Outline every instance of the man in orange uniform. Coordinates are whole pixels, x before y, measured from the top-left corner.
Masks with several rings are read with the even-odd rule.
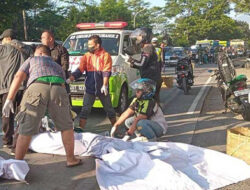
[[[76,79],[80,77],[85,70],[86,76],[85,85],[86,93],[84,94],[83,105],[80,115],[80,123],[79,123],[81,130],[85,127],[88,116],[91,111],[91,109],[97,96],[99,98],[111,122],[112,126],[116,121],[116,116],[114,108],[112,106],[108,86],[109,78],[111,74],[112,60],[110,54],[103,49],[102,44],[101,38],[97,35],[92,35],[88,40],[88,51],[85,55],[81,57],[80,64],[77,70],[71,74],[68,80],[67,78],[67,83],[69,83]]]

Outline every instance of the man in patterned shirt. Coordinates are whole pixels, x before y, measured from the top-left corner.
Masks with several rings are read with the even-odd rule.
[[[19,160],[23,159],[28,149],[32,135],[38,134],[39,128],[39,123],[44,116],[47,109],[58,131],[61,131],[63,144],[64,144],[67,160],[67,166],[70,167],[81,164],[81,160],[75,158],[74,153],[74,142],[73,123],[70,111],[70,106],[68,96],[64,86],[65,80],[65,74],[61,66],[54,62],[50,56],[50,50],[45,45],[39,45],[36,49],[34,56],[26,60],[22,65],[16,75],[11,85],[7,99],[3,107],[3,114],[5,117],[9,117],[10,111],[13,111],[13,100],[22,82],[28,77],[27,88],[22,99],[20,111],[15,118],[19,124],[19,134],[16,147],[16,152],[15,157]]]

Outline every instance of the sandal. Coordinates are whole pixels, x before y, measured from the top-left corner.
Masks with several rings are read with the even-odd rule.
[[[73,167],[78,166],[83,164],[82,160],[81,159],[77,162],[79,163],[68,165],[65,166],[67,167]]]

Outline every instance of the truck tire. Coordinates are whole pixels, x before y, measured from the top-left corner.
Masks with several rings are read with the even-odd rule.
[[[118,104],[117,111],[118,114],[122,114],[127,108],[128,106],[128,90],[126,86],[127,85],[123,85],[121,89],[120,96],[119,95],[119,100]]]

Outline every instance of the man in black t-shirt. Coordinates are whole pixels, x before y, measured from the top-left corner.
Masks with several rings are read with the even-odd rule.
[[[42,44],[47,46],[50,48],[51,54],[52,59],[61,66],[65,73],[66,78],[68,78],[70,76],[69,67],[69,55],[67,49],[60,44],[58,44],[55,40],[54,34],[49,30],[45,30],[42,32],[41,39]],[[69,85],[65,83],[65,85],[67,92],[69,96],[70,103],[72,106],[71,98],[70,89]]]

